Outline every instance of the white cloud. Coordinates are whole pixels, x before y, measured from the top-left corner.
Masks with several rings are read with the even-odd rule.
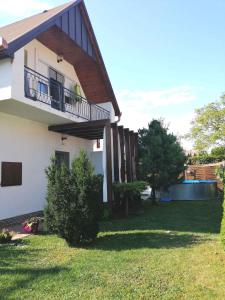
[[[193,95],[193,91],[191,87],[183,86],[185,87],[172,88],[170,89],[150,91],[139,91],[123,90],[119,92],[117,96],[122,102],[126,102],[130,105],[134,105],[137,103],[137,99],[143,104],[154,107],[164,106],[174,104],[178,104],[192,101],[196,99],[195,95]]]
[[[41,12],[46,9],[49,9],[50,7],[49,3],[47,1],[37,0],[9,0],[7,1],[1,1],[0,6],[0,14],[6,14],[7,16],[11,16],[21,18],[29,16],[32,14]]]
[[[166,123],[169,124],[170,131],[177,135],[183,135],[189,131],[190,123],[194,116],[194,112],[182,112],[185,110],[180,109],[180,105],[184,105],[187,103],[195,101],[197,98],[195,94],[195,89],[190,87],[178,87],[169,89],[152,91],[135,91],[125,90],[117,92],[117,97],[122,113],[121,124],[135,131],[140,128],[146,127],[153,117],[157,119],[161,117],[164,118]],[[192,146],[190,142],[182,140],[183,146],[189,150]]]

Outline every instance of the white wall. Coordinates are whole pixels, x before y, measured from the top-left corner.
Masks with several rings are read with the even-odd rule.
[[[33,40],[24,47],[15,52],[13,63],[13,83],[12,90],[13,98],[17,100],[25,100],[24,93],[24,51],[27,50],[28,56],[28,67],[34,70],[47,77],[49,77],[49,65],[60,73],[65,76],[65,87],[69,89],[76,83],[81,85],[78,78],[73,66],[66,61],[65,60],[59,63],[57,61],[57,55],[52,51],[36,40]],[[83,92],[82,87],[81,88],[82,93],[84,97],[85,96]]]
[[[90,157],[93,164],[95,170],[95,174],[102,174],[102,175],[104,174],[103,167],[103,152],[101,151],[94,151],[96,152],[91,152]]]
[[[28,54],[28,67],[29,67],[34,70],[47,77],[49,77],[49,67],[51,67],[63,75],[64,75],[65,79],[65,87],[69,89],[73,88],[74,84],[77,83],[81,86],[81,91],[83,96],[85,97],[85,95],[82,89],[82,87],[74,68],[71,64],[64,60],[62,62],[58,63],[57,61],[57,57],[56,53],[55,53],[43,45],[43,44],[36,40],[33,40],[22,49],[21,50],[24,54],[24,50],[27,50]]]
[[[46,179],[44,169],[49,165],[50,157],[54,154],[56,150],[70,152],[70,162],[76,154],[77,155],[82,148],[86,150],[90,155],[93,146],[91,141],[68,136],[68,139],[63,143],[66,145],[62,145],[61,134],[48,131],[47,125],[5,114],[0,112],[0,162],[4,161],[9,162],[23,162],[23,182],[22,186],[8,187],[0,187],[0,219],[6,218],[35,211],[42,210],[44,207],[46,191]]]
[[[11,94],[12,78],[12,67],[11,60],[9,59],[3,59],[5,60],[0,60],[0,100],[4,100],[9,99],[11,98]]]

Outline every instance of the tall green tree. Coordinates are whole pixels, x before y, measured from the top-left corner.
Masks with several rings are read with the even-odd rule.
[[[194,141],[194,145],[195,149],[200,151],[204,150],[208,150],[213,147],[217,146],[225,146],[225,94],[220,97],[219,100],[208,104],[200,108],[195,111],[195,117],[192,122],[192,126],[190,132],[186,137]]]
[[[152,122],[148,124],[148,128],[143,128],[138,131],[139,135],[139,148],[140,152],[139,175],[140,178],[148,182],[152,189],[152,196],[154,200],[156,197],[156,190],[165,189],[172,184],[177,182],[179,177],[185,169],[184,163],[185,165],[186,157],[182,148],[179,143],[176,136],[168,132],[168,127],[164,125],[162,120],[152,120]]]

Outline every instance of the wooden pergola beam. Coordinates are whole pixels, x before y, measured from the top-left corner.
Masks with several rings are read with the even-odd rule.
[[[111,141],[111,126],[109,122],[105,127],[105,136],[106,154],[106,167],[107,193],[107,198],[109,206],[110,211],[112,211],[112,198],[113,200],[112,192],[113,194],[112,187],[112,160]]]
[[[75,123],[71,123],[56,125],[52,125],[48,127],[49,131],[54,131],[61,132],[64,130],[68,130],[79,129],[86,128],[84,129],[100,128],[104,128],[104,126],[111,122],[107,119],[105,119],[103,120],[89,121],[85,122]]]
[[[114,165],[113,163],[114,169],[114,180],[115,182],[119,182],[119,161],[118,144],[118,127],[116,123],[114,123],[112,124],[113,142],[113,159]]]
[[[120,143],[121,165],[121,181],[124,182],[125,182],[125,154],[124,150],[125,144],[124,134],[124,130],[123,126],[118,126],[119,135]]]
[[[138,165],[138,133],[134,133],[134,153],[135,169],[135,179],[137,179]]]
[[[125,130],[124,128],[125,144],[126,160],[126,168],[127,182],[131,182],[132,180],[131,163],[131,159],[130,142],[130,137],[129,130],[127,127]]]
[[[130,148],[131,164],[131,180],[133,181],[135,177],[135,173],[134,160],[134,133],[133,131],[129,131],[130,143]]]
[[[59,133],[66,134],[77,137],[85,139],[93,140],[96,139],[101,139],[103,138],[104,128],[106,125],[110,125],[110,120],[106,119],[104,120],[90,121],[86,122],[76,123],[71,123],[56,125],[49,126],[49,131],[53,131]]]

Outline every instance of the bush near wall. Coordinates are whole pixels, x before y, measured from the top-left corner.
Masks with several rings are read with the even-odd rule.
[[[225,160],[225,156],[223,155],[212,155],[204,154],[206,155],[193,156],[188,158],[187,164],[190,165],[199,165],[204,164],[217,163]]]
[[[44,213],[45,219],[45,225],[48,232],[57,234],[64,239],[71,245],[77,245],[81,243],[91,242],[95,239],[99,231],[99,226],[98,222],[100,217],[100,209],[102,189],[102,177],[94,175],[93,171],[93,167],[85,151],[81,151],[79,156],[73,160],[72,168],[68,169],[65,164],[61,167],[57,166],[55,159],[52,159],[51,164],[46,171],[48,182],[47,196],[46,198],[47,202]]]
[[[146,182],[140,181],[133,181],[135,182],[123,183],[115,183],[113,186],[114,195],[113,206],[113,214],[117,216],[128,216],[130,212],[139,210],[142,204],[141,193],[145,190],[147,186]]]
[[[225,249],[225,192],[224,194],[223,209],[223,215],[221,225],[221,232],[220,230],[221,241]]]

